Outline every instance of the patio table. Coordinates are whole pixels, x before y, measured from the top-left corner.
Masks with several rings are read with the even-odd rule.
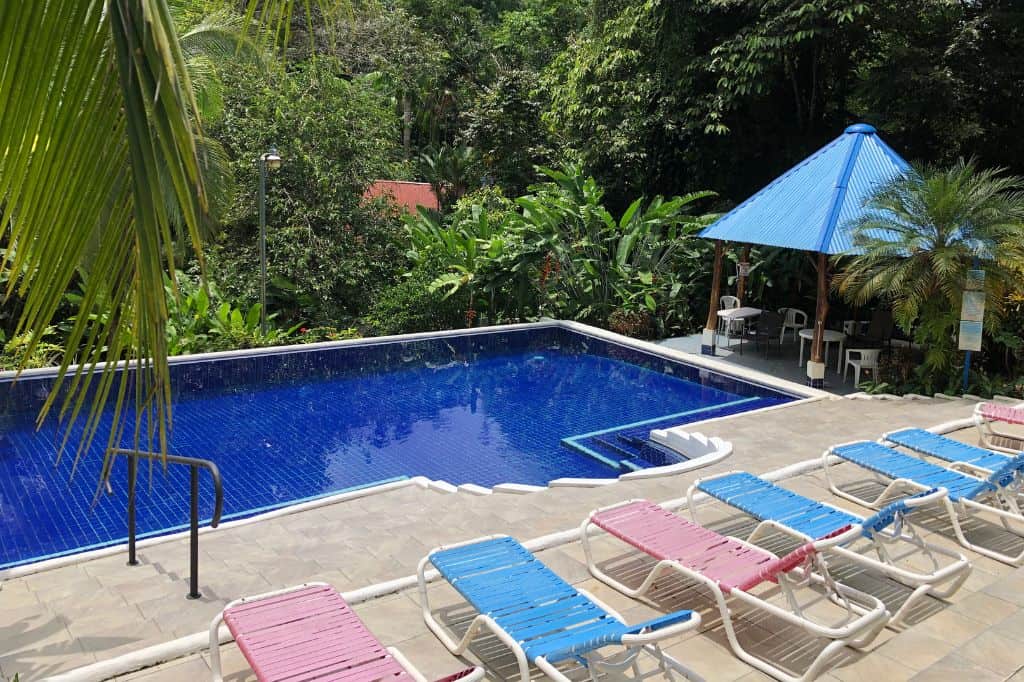
[[[825,362],[827,363],[829,349],[828,344],[837,342],[839,346],[836,369],[837,373],[841,372],[841,366],[843,354],[843,348],[846,336],[843,332],[832,330],[823,330],[823,340],[825,347]],[[814,328],[804,329],[799,331],[800,341],[800,351],[798,359],[798,366],[803,366],[804,361],[803,356],[805,340],[813,341],[814,335]]]
[[[755,318],[761,315],[762,309],[750,307],[740,307],[720,310],[717,313],[718,317],[729,322],[738,320],[742,322],[743,326],[740,338],[740,353],[742,356],[743,348],[743,341],[747,331],[747,326],[748,320]],[[726,333],[727,343],[731,342],[731,336],[729,332],[730,325],[726,324]]]

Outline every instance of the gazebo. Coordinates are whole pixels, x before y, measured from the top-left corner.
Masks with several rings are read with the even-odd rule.
[[[846,227],[862,213],[865,201],[874,189],[907,171],[910,165],[879,137],[874,127],[861,123],[847,127],[844,133],[802,161],[704,230],[701,236],[715,241],[715,250],[710,308],[702,340],[702,353],[714,355],[718,305],[721,290],[722,258],[726,243],[742,244],[746,255],[751,244],[802,250],[814,255],[817,271],[817,298],[811,356],[807,366],[808,385],[822,387],[824,379],[823,335],[828,308],[828,256],[851,252],[852,236]],[[743,298],[744,279],[741,275],[737,288],[738,298]]]

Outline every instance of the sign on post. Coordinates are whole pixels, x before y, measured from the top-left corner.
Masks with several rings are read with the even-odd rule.
[[[972,351],[981,351],[982,335],[985,307],[985,294],[984,290],[985,274],[984,270],[968,270],[963,294],[958,344],[959,350]]]
[[[739,277],[745,278],[750,275],[751,266],[750,262],[737,262],[737,273]]]

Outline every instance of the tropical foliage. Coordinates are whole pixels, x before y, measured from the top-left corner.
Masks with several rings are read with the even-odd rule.
[[[413,247],[409,254],[416,264],[439,263],[444,270],[430,283],[430,290],[445,290],[449,296],[464,289],[468,297],[467,322],[472,323],[480,309],[493,321],[545,315],[606,325],[612,313],[629,311],[648,321],[647,334],[685,327],[692,314],[688,304],[699,266],[696,261],[686,263],[686,258],[701,254],[689,238],[709,221],[709,217],[695,217],[687,212],[692,203],[713,195],[706,191],[666,200],[661,197],[635,199],[617,220],[603,203],[604,192],[577,166],[565,170],[539,169],[549,181],[532,185],[530,193],[510,202],[485,191],[460,204],[442,221],[423,210],[406,221]]]
[[[367,311],[368,301],[384,282],[391,282],[400,272],[402,230],[399,221],[378,206],[364,204],[361,194],[372,179],[401,176],[408,171],[394,155],[400,130],[389,100],[370,78],[346,78],[343,65],[328,55],[285,71],[272,64],[264,71],[258,65],[238,66],[224,76],[225,107],[222,117],[209,128],[210,134],[221,140],[231,157],[239,192],[225,217],[217,240],[207,250],[210,274],[224,294],[233,300],[255,302],[259,297],[259,277],[256,156],[275,145],[284,161],[281,168],[271,173],[267,187],[269,305],[287,325],[298,323],[349,325]]]
[[[31,358],[44,337],[74,280],[82,281],[83,294],[59,372],[62,380],[75,357],[85,364],[74,373],[69,391],[52,391],[44,412],[60,400],[60,412],[74,419],[85,405],[87,392],[95,396],[86,429],[87,437],[96,433],[100,408],[115,387],[110,362],[125,358],[138,367],[134,398],[141,409],[155,411],[162,425],[169,416],[169,379],[165,359],[168,352],[163,277],[173,266],[174,244],[188,241],[198,251],[210,209],[193,114],[198,111],[186,60],[166,3],[161,0],[136,0],[120,2],[19,3],[8,7],[0,27],[3,44],[9,45],[0,92],[6,108],[0,127],[5,152],[0,158],[0,228],[14,252],[0,260],[0,270],[11,273],[6,294],[18,293],[24,302],[14,334],[32,334],[22,357]],[[115,392],[121,406],[128,384],[122,381]],[[107,315],[89,315],[97,306],[106,309]],[[83,368],[108,368],[97,376]]]
[[[165,289],[169,305],[167,331],[170,355],[186,354],[286,344],[299,328],[299,324],[287,330],[270,326],[265,330],[261,329],[261,303],[255,303],[246,309],[234,307],[230,302],[222,299],[212,285],[202,286],[181,273],[176,273],[175,279],[166,278]],[[273,322],[274,315],[268,315],[268,321]]]
[[[991,334],[1000,332],[1012,298],[1021,289],[1020,264],[1024,262],[1024,180],[997,170],[980,170],[974,161],[962,161],[947,170],[920,167],[876,191],[866,205],[867,211],[854,225],[854,248],[862,252],[849,261],[835,280],[839,291],[859,306],[877,298],[891,305],[896,322],[925,351],[917,378],[928,391],[944,389],[958,358],[956,341],[963,294],[969,269],[985,270],[985,330]]]

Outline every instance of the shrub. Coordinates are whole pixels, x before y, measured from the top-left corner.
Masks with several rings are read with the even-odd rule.
[[[32,336],[31,332],[13,336],[4,344],[0,353],[0,371],[15,370],[22,368],[38,368],[58,365],[63,356],[64,350],[62,346],[47,340],[55,334],[55,328],[48,327],[30,354],[26,358],[26,352],[31,341]]]
[[[183,274],[177,273],[177,293],[168,278],[165,283],[168,306],[168,351],[170,355],[178,355],[286,344],[299,326],[288,329],[279,329],[272,324],[274,316],[268,316],[268,325],[266,331],[261,330],[260,318],[261,306],[257,303],[245,309],[235,307],[229,302],[221,299],[216,287],[211,284],[205,289]]]
[[[444,291],[430,287],[441,272],[438,268],[425,264],[413,268],[405,278],[382,291],[378,296],[365,320],[374,334],[386,335],[458,328],[467,326],[466,313],[470,304],[468,291],[463,289],[446,298]]]

